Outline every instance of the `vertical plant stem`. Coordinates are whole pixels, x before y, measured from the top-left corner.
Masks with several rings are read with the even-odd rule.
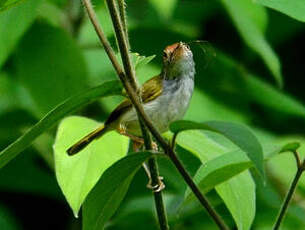
[[[293,180],[286,196],[280,210],[275,223],[273,227],[273,230],[278,230],[284,218],[288,208],[290,202],[295,191],[299,180],[304,170],[305,160],[300,168],[299,166],[298,169]]]
[[[129,51],[129,43],[128,39],[125,12],[125,4],[123,0],[119,0],[120,17],[118,16],[118,12],[115,5],[114,0],[110,0],[112,1],[107,1],[109,10],[111,15],[113,24],[115,29],[117,39],[121,54],[125,72],[133,88],[137,92],[139,92],[138,87],[137,81],[135,76],[135,72],[130,60]],[[155,205],[161,230],[168,230],[168,226],[166,212],[161,190],[158,192],[154,192]],[[148,162],[150,173],[152,186],[159,186],[159,174],[156,160],[152,157]],[[141,116],[138,113],[138,117],[140,124],[143,138],[144,138],[145,149],[150,150],[152,149],[152,140],[150,135],[142,120]]]
[[[116,36],[118,43],[121,56],[125,72],[127,79],[130,83],[134,90],[137,92],[138,86],[137,79],[136,81],[135,73],[129,54],[129,50],[128,45],[126,41],[125,34],[119,14],[114,0],[106,0],[109,10],[113,24]]]
[[[126,13],[126,4],[124,0],[118,0],[118,4],[120,15],[121,20],[122,24],[126,39],[127,44],[130,49],[130,46],[128,34],[127,20]]]
[[[163,191],[154,191],[153,194],[154,194],[155,206],[158,217],[158,219],[160,227],[161,230],[167,230],[169,229],[166,211],[163,199],[162,192]],[[151,158],[148,160],[148,164],[151,175],[151,184],[154,188],[155,185],[160,186],[159,183],[159,173],[158,166],[157,162],[155,158]]]
[[[163,191],[154,191],[153,194],[154,196],[155,206],[157,214],[160,227],[161,230],[167,230],[169,229],[166,211],[163,199],[162,192]],[[151,185],[152,187],[159,186],[159,173],[158,166],[157,162],[155,158],[150,158],[148,161],[148,165],[150,173],[151,181]],[[147,129],[144,124],[143,120],[141,119],[140,118],[140,123],[144,140],[145,148],[145,149],[150,150],[152,149],[152,142],[151,137]]]

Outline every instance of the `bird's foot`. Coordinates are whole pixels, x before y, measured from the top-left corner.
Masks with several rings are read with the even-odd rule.
[[[158,193],[156,192],[161,192],[165,187],[165,185],[163,181],[163,177],[161,176],[159,176],[158,179],[158,183],[154,185],[152,185],[152,181],[150,177],[149,179],[149,183],[148,181],[147,188],[148,188],[152,190],[154,191],[152,192]]]

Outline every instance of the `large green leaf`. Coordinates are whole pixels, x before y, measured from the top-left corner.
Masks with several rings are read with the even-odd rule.
[[[227,0],[221,0],[229,13],[239,32],[247,45],[252,49],[259,54],[270,70],[273,75],[279,86],[282,86],[282,82],[281,67],[279,59],[267,41],[264,36],[264,32],[261,25],[259,26],[256,19],[253,18],[253,15],[261,15],[261,10],[259,6],[254,4],[251,0],[233,0],[235,1]]]
[[[52,110],[28,131],[18,139],[6,148],[0,152],[0,168],[7,164],[10,160],[14,159],[17,155],[30,145],[34,140],[44,132],[54,125],[60,120],[67,115],[78,109],[83,106],[88,104],[101,97],[103,97],[121,94],[121,84],[117,81],[109,81],[111,82],[106,82],[100,86],[91,89],[71,98],[60,104]]]
[[[256,207],[255,202],[256,198],[255,193],[255,184],[248,171],[241,173],[238,177],[234,177],[229,180],[228,183],[223,183],[217,186],[216,185],[216,190],[226,204],[226,205],[233,217],[237,226],[238,230],[248,230],[250,229],[255,216],[255,211]]]
[[[244,172],[243,174],[239,174],[215,187],[222,186],[219,190],[216,189],[217,192],[223,200],[228,209],[232,215],[238,226],[249,224],[253,218],[255,214],[255,206],[251,205],[253,201],[253,194],[255,194],[255,186],[250,186],[253,184],[253,180],[251,176],[248,172]],[[227,147],[217,142],[210,138],[205,134],[196,130],[189,130],[181,133],[177,138],[177,144],[193,153],[200,159],[203,164],[206,164],[213,159],[220,156],[225,153],[234,150]],[[241,195],[246,202],[247,200],[247,205],[241,205],[238,199],[235,198]],[[242,187],[246,180],[249,186],[246,186],[238,191],[237,190]],[[227,189],[228,194],[222,190],[222,188]],[[242,213],[247,213],[248,216],[241,215]],[[240,209],[236,209],[236,207],[240,207]],[[243,158],[245,159],[245,154]],[[243,229],[247,229],[246,227]]]
[[[216,186],[229,179],[248,169],[254,165],[246,156],[241,150],[236,150],[221,155],[209,161],[208,161],[199,168],[194,177],[194,180],[199,187],[202,192],[206,193],[212,189]],[[284,146],[276,145],[268,145],[264,146],[264,156],[266,160],[279,153],[280,152],[284,151],[286,146],[290,146],[296,143],[290,143]],[[185,202],[193,201],[195,198],[188,187],[185,194]]]
[[[0,40],[0,68],[12,52],[16,46],[18,42],[23,35],[31,25],[36,17],[37,13],[37,9],[41,1],[42,0],[27,0],[27,1],[11,9],[4,12],[0,12],[0,35],[1,33]],[[8,4],[14,1],[6,1],[0,3],[0,10],[6,8]]]
[[[252,161],[259,173],[264,178],[263,156],[262,147],[260,143],[259,143],[257,139],[251,131],[245,127],[241,125],[227,122],[217,121],[211,121],[202,123],[198,123],[190,121],[176,121],[170,125],[171,132],[177,133],[186,130],[197,129],[201,129],[219,133],[226,137],[243,150]]]
[[[62,190],[76,217],[78,216],[78,212],[87,195],[96,183],[104,171],[116,161],[125,156],[128,150],[129,140],[127,137],[120,135],[114,131],[106,134],[100,139],[92,143],[78,154],[71,157],[66,152],[66,150],[80,139],[101,125],[95,121],[82,117],[68,117],[61,122],[58,128],[56,139],[53,147],[55,156],[55,168],[57,180]]]
[[[83,230],[99,230],[103,229],[106,222],[114,213],[118,207],[125,195],[128,189],[130,183],[133,177],[144,161],[145,162],[152,155],[147,152],[143,152],[130,155],[117,162],[108,169],[106,171],[102,176],[94,188],[89,194],[84,204],[83,209]]]
[[[268,7],[269,7],[276,10],[281,12],[295,19],[305,22],[305,7],[304,0],[255,0],[253,1]]]
[[[17,64],[18,78],[29,92],[35,103],[38,109],[38,115],[44,114],[47,112],[59,103],[69,97],[76,94],[86,88],[87,84],[87,75],[86,66],[81,51],[72,39],[63,30],[51,26],[45,23],[36,23],[26,35],[21,42],[16,54]]]

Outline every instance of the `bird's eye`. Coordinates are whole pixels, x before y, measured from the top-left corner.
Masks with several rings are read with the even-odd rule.
[[[165,58],[169,57],[168,56],[167,52],[163,51],[163,57]]]
[[[190,47],[187,43],[185,46],[189,49],[190,49]]]

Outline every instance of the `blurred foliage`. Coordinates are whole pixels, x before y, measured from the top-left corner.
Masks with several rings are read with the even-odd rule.
[[[283,146],[288,150],[301,146],[298,150],[305,157],[305,98],[304,43],[305,29],[304,18],[305,12],[303,0],[255,0],[215,1],[209,0],[127,0],[128,26],[131,46],[135,61],[138,65],[136,70],[139,81],[143,82],[160,72],[163,48],[177,41],[207,40],[217,55],[204,54],[198,45],[192,46],[196,65],[196,87],[186,119],[198,122],[210,120],[220,120],[248,124],[262,145],[265,160],[266,182],[265,186],[252,170],[248,171],[252,164],[237,146],[221,136],[207,131],[188,131],[178,135],[177,151],[186,168],[193,176],[207,178],[201,182],[212,186],[207,193],[208,197],[232,229],[270,229],[285,194],[296,170],[294,158],[290,152],[279,153]],[[34,139],[41,135],[32,145],[0,170],[0,229],[50,229],[81,230],[81,219],[75,219],[56,181],[52,146],[55,140],[56,131],[54,125],[68,113],[85,104],[87,97],[120,94],[120,87],[117,82],[108,83],[103,95],[87,89],[117,78],[111,64],[78,0],[0,0],[0,150],[4,149],[32,127],[58,104],[73,96],[67,103],[61,105],[67,110],[63,113],[60,106],[51,112],[57,117],[47,116],[30,135],[24,138],[14,154],[28,146]],[[118,211],[105,225],[105,229],[138,229],[157,230],[158,226],[155,216],[151,191],[146,189],[147,179],[142,168],[137,171],[130,172],[131,178],[121,182],[120,192],[114,205],[107,215],[111,216],[121,201]],[[179,230],[216,229],[214,224],[196,201],[185,203],[184,199],[188,193],[181,177],[168,159],[158,158],[161,174],[167,187],[164,193],[171,229]],[[292,230],[305,229],[304,214],[305,181],[302,177],[282,229]],[[77,114],[95,119],[102,122],[123,97],[114,96],[100,99],[78,110]],[[104,3],[94,0],[94,5],[101,23],[112,45],[116,47],[111,21]],[[83,118],[73,128],[67,139],[86,133],[89,126],[83,129],[81,123],[87,121],[94,127],[95,122]],[[113,94],[109,93],[108,84],[118,85]],[[79,181],[68,174],[64,174],[67,182]],[[104,183],[102,177],[93,193],[100,193],[99,185]],[[91,162],[96,167],[103,159],[96,161],[92,157]],[[94,185],[104,169],[95,174]],[[126,150],[121,150],[118,159],[126,155]],[[201,169],[205,163],[210,173]],[[86,96],[78,96],[82,92],[87,92]],[[55,157],[55,161],[65,161]],[[95,206],[93,201],[87,205]],[[112,144],[106,143],[106,149]]]

